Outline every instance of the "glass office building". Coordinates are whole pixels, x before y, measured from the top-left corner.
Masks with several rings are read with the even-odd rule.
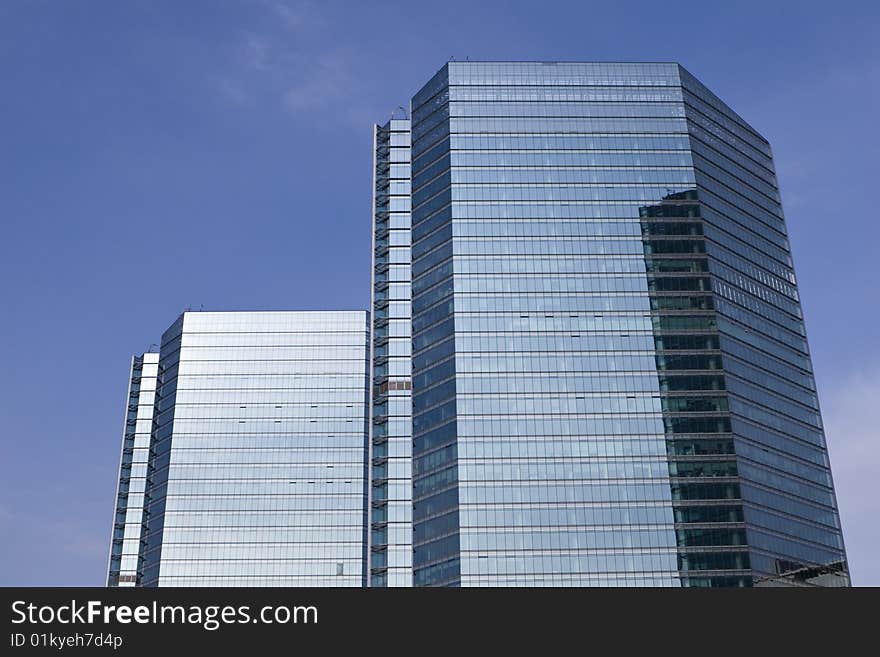
[[[845,556],[801,310],[769,143],[678,64],[450,62],[412,99],[412,431],[414,584],[419,585],[578,585],[739,586],[815,566],[845,570]]]
[[[144,586],[365,586],[368,368],[369,313],[356,312],[186,312],[162,336],[160,353],[142,366],[141,389],[148,374],[156,378],[147,460],[137,460],[137,476],[146,478],[136,571],[127,546],[128,524],[122,537],[120,573]],[[143,448],[146,427],[135,424],[135,447]],[[128,513],[140,514],[139,497],[128,501]],[[115,532],[109,583],[114,584],[114,559],[117,548]],[[128,431],[123,444],[123,474],[126,468]]]
[[[371,586],[382,587],[412,586],[411,365],[410,268],[410,124],[408,120],[392,119],[383,126],[374,126],[374,178],[372,288],[372,382],[370,452],[371,483],[370,490],[369,569]]]
[[[131,587],[137,585],[137,569],[142,525],[146,474],[151,434],[159,356],[156,352],[132,357],[121,451],[117,490],[108,567],[107,586]]]
[[[523,63],[449,62],[411,99],[411,117],[374,126],[371,312],[184,313],[162,337],[161,351],[133,358],[107,584],[123,586],[707,586],[848,585],[846,557],[786,227],[769,142],[683,68],[673,63]]]

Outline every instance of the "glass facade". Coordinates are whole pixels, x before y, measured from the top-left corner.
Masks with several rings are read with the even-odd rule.
[[[843,574],[834,581],[845,580],[846,560],[838,512],[785,221],[769,143],[689,73],[679,68],[697,191],[706,237],[706,249],[720,337],[720,349],[729,401],[730,429],[733,438],[751,569],[756,580],[832,567]]]
[[[137,583],[144,586],[364,586],[366,575],[366,472],[369,313],[357,312],[186,312],[164,333],[156,366],[157,383],[146,472],[146,497],[137,572]]]
[[[162,336],[161,350],[133,358],[108,574],[110,586],[752,586],[849,584],[844,546],[783,211],[769,142],[677,63],[449,62],[411,99],[411,118],[374,126],[371,312],[186,312]]]
[[[414,579],[416,585],[582,585],[743,586],[763,577],[813,566],[846,563],[781,207],[768,143],[677,64],[452,62],[442,68],[412,100],[412,358]]]
[[[146,353],[132,358],[121,451],[116,503],[111,540],[107,581],[107,586],[131,587],[139,584],[137,573],[142,524],[147,464],[148,460],[159,357],[159,353]]]
[[[370,452],[371,481],[370,492],[370,545],[369,558],[370,586],[386,587],[412,586],[411,360],[410,295],[410,124],[408,120],[391,120],[386,125],[374,127],[373,271],[372,276],[372,380]]]

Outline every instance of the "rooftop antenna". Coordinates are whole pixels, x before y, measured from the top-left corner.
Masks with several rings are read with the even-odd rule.
[[[449,61],[454,62],[456,61],[454,55],[452,56],[450,56]]]

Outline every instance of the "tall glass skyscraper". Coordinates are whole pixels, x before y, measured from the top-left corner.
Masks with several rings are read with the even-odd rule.
[[[411,362],[410,261],[410,124],[408,120],[393,120],[374,128],[374,172],[372,302],[372,388],[370,448],[371,479],[370,496],[370,544],[369,559],[370,585],[377,587],[412,586]]]
[[[444,66],[412,100],[412,360],[414,579],[416,585],[591,585],[736,586],[814,565],[842,567],[845,555],[801,312],[769,143],[678,64],[512,63],[452,63]]]
[[[123,443],[122,472],[131,469],[126,500],[121,476],[108,582],[153,586],[358,586],[366,585],[366,479],[369,314],[362,311],[346,312],[186,312],[162,336],[160,354],[146,354],[133,368],[128,417],[134,412],[135,380],[141,378],[133,431],[127,422]]]

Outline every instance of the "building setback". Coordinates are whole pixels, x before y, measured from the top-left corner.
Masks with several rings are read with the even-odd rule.
[[[139,586],[363,586],[365,553],[368,326],[368,312],[186,312],[162,336],[146,478],[146,494],[135,584]],[[111,556],[110,585],[114,575]]]
[[[412,586],[411,355],[410,270],[410,125],[408,120],[395,119],[374,128],[373,271],[372,276],[372,366],[370,528],[369,572],[371,586],[382,587]]]
[[[450,62],[412,100],[412,244],[414,584],[418,585],[573,585],[746,586],[756,579],[815,565],[844,566],[845,554],[792,262],[769,143],[678,64],[526,63]]]
[[[118,478],[116,503],[114,513],[108,569],[107,586],[131,587],[137,584],[137,571],[143,516],[144,497],[159,357],[159,353],[146,353],[132,357]]]

